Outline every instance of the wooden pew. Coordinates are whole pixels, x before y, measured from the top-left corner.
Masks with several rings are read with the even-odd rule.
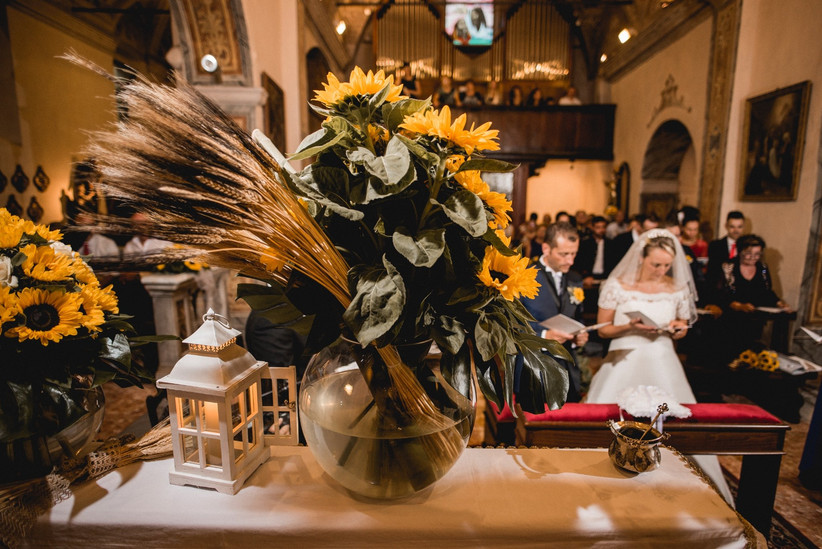
[[[666,444],[686,454],[743,455],[736,502],[737,510],[755,527],[767,536],[769,530],[785,437],[789,425],[757,406],[742,404],[688,404],[693,416],[686,419],[670,419],[664,423],[664,431],[671,434]],[[608,446],[613,438],[606,421],[621,419],[617,404],[590,404],[568,403],[562,409],[538,414],[531,414],[518,410],[518,418],[514,418],[506,406],[501,413],[489,402],[486,412],[486,443],[532,446],[589,448]],[[513,441],[510,436],[512,424],[514,428]]]

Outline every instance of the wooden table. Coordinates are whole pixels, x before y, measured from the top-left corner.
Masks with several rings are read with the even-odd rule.
[[[603,449],[468,449],[445,478],[428,490],[402,501],[386,502],[363,501],[352,497],[321,470],[306,447],[280,447],[272,450],[272,458],[258,469],[238,494],[231,496],[196,488],[169,485],[170,459],[134,464],[74,489],[74,495],[40,518],[27,542],[30,547],[202,547],[267,546],[400,547],[408,546],[523,547],[589,547],[599,544],[615,547],[764,547],[764,539],[727,506],[722,498],[689,468],[677,453],[664,448],[661,469],[638,475],[616,469]]]

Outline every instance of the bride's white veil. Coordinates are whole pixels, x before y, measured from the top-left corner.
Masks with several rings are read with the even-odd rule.
[[[658,238],[666,238],[670,240],[676,251],[668,274],[673,280],[674,288],[679,289],[687,287],[691,296],[690,320],[695,321],[697,317],[695,303],[698,298],[691,269],[678,238],[665,229],[652,229],[642,234],[633,244],[627,253],[611,273],[608,280],[618,280],[624,286],[630,287],[638,281],[644,248],[650,240]]]

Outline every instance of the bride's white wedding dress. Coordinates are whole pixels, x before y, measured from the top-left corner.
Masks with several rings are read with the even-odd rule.
[[[659,387],[677,399],[679,403],[696,403],[695,399],[669,334],[642,334],[632,333],[612,340],[603,364],[592,379],[586,401],[590,403],[616,403],[620,394],[626,389],[642,385]],[[600,291],[599,308],[615,310],[613,325],[629,324],[630,320],[625,312],[639,311],[654,320],[658,326],[665,327],[674,319],[688,319],[690,315],[690,304],[693,299],[687,286],[668,292],[652,294],[626,289],[617,279],[608,279]],[[717,457],[703,455],[691,457],[712,480],[728,503],[733,505],[733,498],[725,481]]]
[[[626,388],[642,385],[656,386],[671,394],[681,403],[696,403],[695,399],[673,345],[670,335],[643,334],[633,333],[612,340],[603,364],[592,380],[586,401],[596,403],[616,403],[619,396]],[[688,319],[691,297],[687,287],[670,292],[652,294],[626,289],[616,279],[609,279],[602,287],[599,300],[600,308],[615,310],[613,323],[617,326],[630,323],[626,312],[639,311],[654,320],[659,326],[666,327],[673,319]]]

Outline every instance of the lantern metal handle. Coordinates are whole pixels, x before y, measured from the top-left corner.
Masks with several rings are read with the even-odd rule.
[[[228,319],[224,316],[217,313],[210,309],[209,311],[202,316],[203,322],[210,320],[218,322],[227,328],[231,328]]]

